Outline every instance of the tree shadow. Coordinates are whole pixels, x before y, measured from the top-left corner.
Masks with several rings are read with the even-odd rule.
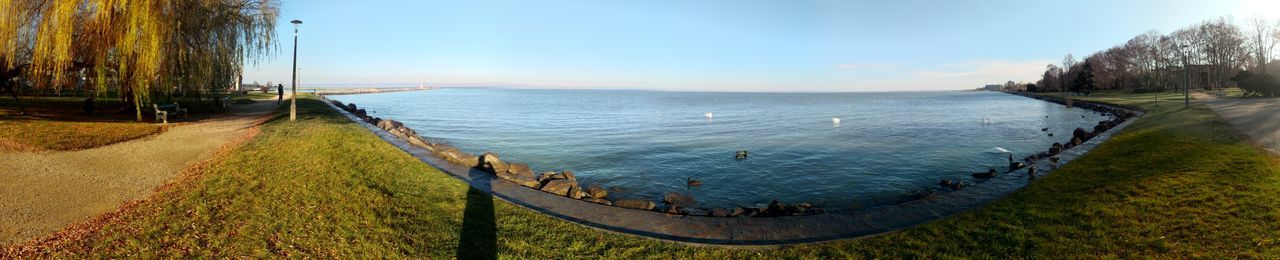
[[[493,197],[491,194],[471,186],[467,193],[467,195],[459,246],[456,255],[456,259],[497,259],[496,226]]]

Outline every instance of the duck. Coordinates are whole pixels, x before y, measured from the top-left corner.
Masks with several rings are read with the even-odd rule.
[[[705,113],[704,114],[704,118],[705,116],[708,120],[713,119],[714,114],[711,112],[707,112]]]
[[[702,181],[700,180],[692,179],[689,177],[687,177],[687,185],[690,187],[698,187],[702,185]]]
[[[841,119],[837,117],[834,117],[833,115],[832,119],[832,123],[835,124],[839,124],[841,123]]]

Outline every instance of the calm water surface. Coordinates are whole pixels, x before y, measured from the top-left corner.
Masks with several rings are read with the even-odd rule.
[[[612,187],[609,197],[660,199],[665,192],[676,191],[694,195],[701,208],[751,206],[777,199],[789,202],[807,201],[822,207],[848,210],[901,202],[909,192],[933,187],[942,178],[975,182],[969,173],[1007,166],[1007,149],[1017,158],[1046,150],[1053,142],[1067,142],[1073,128],[1093,125],[1106,118],[1090,111],[1002,93],[986,92],[834,93],[701,93],[632,91],[481,89],[461,88],[424,91],[336,96],[330,98],[359,105],[379,117],[402,121],[425,137],[451,144],[469,153],[496,152],[505,160],[528,163],[536,171],[572,169],[582,183]],[[734,160],[734,152],[747,149],[752,157],[742,161]],[[686,187],[686,179],[703,180],[703,187]],[[1050,137],[1040,128],[1048,128],[1056,137]],[[840,117],[841,124],[833,124],[832,117]]]

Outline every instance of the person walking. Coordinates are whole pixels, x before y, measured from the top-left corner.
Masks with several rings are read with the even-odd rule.
[[[282,103],[283,101],[283,97],[284,89],[282,84],[278,84],[277,91],[278,89],[278,99],[277,103],[278,105]]]

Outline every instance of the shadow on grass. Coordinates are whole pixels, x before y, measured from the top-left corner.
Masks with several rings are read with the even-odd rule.
[[[472,187],[468,189],[459,246],[456,255],[456,259],[497,259],[496,230],[496,222],[494,208],[493,196],[486,192]]]

